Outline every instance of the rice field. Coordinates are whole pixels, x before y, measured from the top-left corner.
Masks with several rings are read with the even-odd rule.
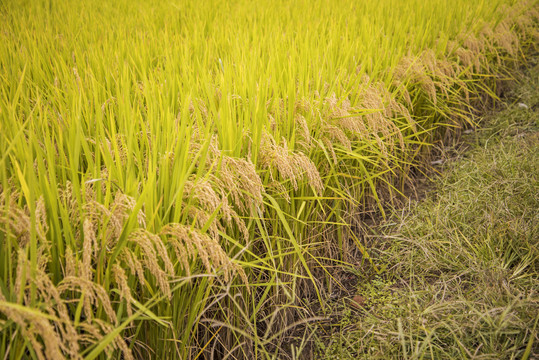
[[[334,264],[352,264],[360,252],[364,265],[383,272],[384,264],[370,257],[358,231],[366,214],[384,217],[384,204],[400,199],[428,163],[433,144],[456,137],[465,128],[474,124],[475,111],[493,103],[503,89],[500,85],[537,45],[539,12],[538,1],[482,0],[329,1],[239,0],[130,1],[12,0],[0,4],[0,359],[261,359],[301,357],[294,346],[282,347],[289,335],[306,323],[317,322],[307,311],[307,303],[323,304],[335,282],[331,273]]]

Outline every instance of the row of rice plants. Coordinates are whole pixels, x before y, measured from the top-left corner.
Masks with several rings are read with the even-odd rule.
[[[383,204],[402,192],[414,170],[428,157],[429,144],[469,122],[471,109],[496,96],[499,74],[508,74],[538,38],[536,1],[409,0],[405,1],[213,1],[28,1],[16,0],[1,4],[0,79],[0,358],[13,359],[176,358],[278,358],[282,339],[299,324],[308,320],[303,303],[318,300],[322,305],[333,276],[328,264],[350,262],[349,253],[357,248],[374,267],[384,266],[370,258],[353,229],[365,211],[383,211]]]

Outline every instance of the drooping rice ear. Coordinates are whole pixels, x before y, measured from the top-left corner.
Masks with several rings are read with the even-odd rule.
[[[36,357],[41,360],[63,360],[65,357],[62,352],[61,340],[53,325],[48,321],[46,317],[42,315],[37,311],[29,311],[23,307],[13,307],[0,303],[0,311],[9,319],[18,325],[21,332],[31,345]]]
[[[163,246],[154,246],[161,241],[158,236],[144,229],[137,229],[129,235],[129,241],[138,245],[142,253],[142,261],[144,264],[146,269],[153,275],[157,282],[160,291],[168,297],[170,301],[172,296],[169,281],[172,275],[174,277],[174,270],[167,253]],[[165,269],[162,268],[159,263],[159,258],[165,263]],[[166,271],[170,269],[170,273]]]
[[[121,336],[116,336],[112,342],[109,346],[112,346],[113,348],[121,351],[124,360],[134,360],[133,354],[132,354],[131,350],[125,341]],[[93,319],[93,321],[101,330],[102,334],[109,334],[114,331],[114,327],[110,324],[99,319]]]
[[[97,307],[102,306],[111,323],[117,323],[117,318],[111,304],[109,296],[103,287],[100,285],[84,278],[78,277],[65,277],[59,284],[57,288],[60,294],[69,291],[75,291],[85,294],[85,299],[89,299],[89,304],[85,304],[85,307],[90,306],[89,308],[85,308],[85,313],[88,319],[92,319],[94,312],[90,305],[92,304]]]
[[[286,142],[283,138],[283,146],[277,145],[274,139],[269,133],[265,133],[263,139],[260,150],[260,163],[263,168],[271,169],[276,168],[282,178],[290,181],[294,189],[298,190],[298,181],[306,178],[309,183],[318,194],[323,190],[323,184],[320,175],[313,162],[307,156],[300,152],[289,152]]]
[[[55,322],[55,326],[62,341],[61,345],[62,351],[67,354],[70,359],[81,359],[79,342],[79,335],[71,319],[65,300],[62,298],[60,293],[49,277],[41,270],[36,274],[35,283],[42,299],[47,303],[46,309],[50,315],[59,317],[59,321]]]
[[[97,254],[98,248],[94,225],[92,221],[88,219],[85,219],[83,225],[83,240],[82,259],[81,276],[89,281],[93,281],[92,268],[93,270],[92,261],[93,257]]]
[[[115,281],[119,289],[120,294],[122,298],[126,301],[127,313],[129,317],[133,314],[132,305],[133,299],[129,285],[127,280],[127,276],[124,269],[117,263],[112,266],[112,273]]]
[[[173,241],[178,242],[177,248],[179,256],[190,258],[191,261],[196,260],[195,256],[201,260],[208,273],[213,273],[215,268],[223,271],[225,281],[229,281],[234,274],[238,273],[244,281],[247,280],[246,275],[241,273],[245,271],[233,262],[224,251],[219,243],[218,239],[209,237],[208,235],[204,234],[197,230],[184,225],[171,223],[162,228],[160,234],[171,237]],[[181,250],[187,250],[183,255]],[[189,272],[188,267],[184,271]]]
[[[125,247],[122,251],[121,256],[120,254],[120,259],[126,263],[132,275],[137,277],[140,285],[144,287],[145,285],[145,281],[144,270],[142,265],[138,258],[129,248]]]

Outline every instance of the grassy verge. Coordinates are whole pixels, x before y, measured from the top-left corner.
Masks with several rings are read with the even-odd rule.
[[[539,317],[539,159],[539,68],[536,64],[520,81],[499,113],[486,117],[478,129],[464,138],[470,149],[459,153],[440,166],[444,169],[426,198],[418,202],[411,201],[405,209],[395,210],[391,220],[380,226],[371,237],[372,253],[376,252],[382,263],[390,264],[388,270],[377,276],[363,274],[355,297],[339,303],[334,308],[341,321],[320,337],[319,349],[326,359],[473,359],[533,359],[539,357],[538,321]]]

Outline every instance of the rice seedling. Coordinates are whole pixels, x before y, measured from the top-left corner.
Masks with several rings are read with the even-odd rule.
[[[1,3],[0,60],[0,357],[7,359],[34,358],[103,358],[107,356],[130,358],[266,358],[286,356],[280,346],[285,335],[307,320],[301,299],[324,301],[331,280],[330,261],[348,261],[347,248],[361,245],[351,225],[362,221],[359,214],[375,211],[384,214],[384,204],[399,196],[428,157],[431,144],[474,121],[470,111],[496,98],[499,78],[523,61],[537,40],[537,2],[500,0],[486,2],[461,0],[356,2],[352,1],[182,1],[13,1]]]

